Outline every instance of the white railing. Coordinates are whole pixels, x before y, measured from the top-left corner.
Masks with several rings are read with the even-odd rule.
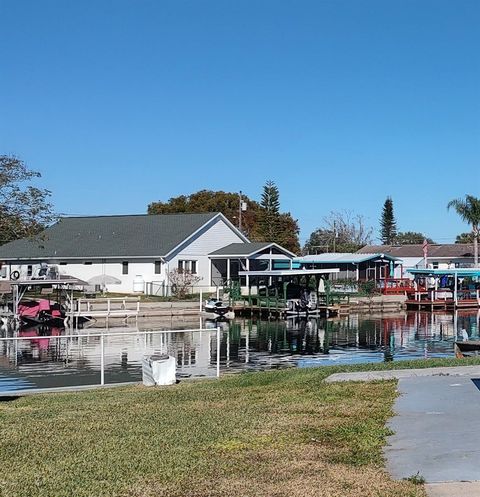
[[[105,337],[121,336],[150,335],[158,334],[181,333],[210,332],[216,332],[216,378],[220,377],[220,356],[221,334],[221,328],[217,327],[210,329],[205,328],[178,330],[157,330],[143,331],[137,330],[133,331],[109,332],[90,333],[62,335],[42,335],[23,337],[16,336],[8,337],[0,337],[0,342],[7,341],[29,341],[41,339],[70,339],[81,338],[100,337],[100,385],[105,386]]]

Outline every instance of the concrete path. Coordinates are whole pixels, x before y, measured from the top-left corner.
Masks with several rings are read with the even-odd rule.
[[[480,366],[466,366],[442,367],[396,370],[380,371],[354,372],[350,373],[340,373],[332,374],[324,380],[328,383],[351,381],[364,381],[387,380],[422,377],[431,376],[475,376],[480,378]]]
[[[400,393],[395,405],[396,414],[389,423],[389,427],[394,433],[389,439],[385,452],[387,468],[394,478],[403,479],[419,473],[428,483],[447,482],[472,482],[480,479],[480,430],[478,426],[480,411],[480,392],[472,380],[472,376],[433,376],[405,378],[399,380],[398,388]],[[441,493],[446,487],[435,485],[429,487],[430,495],[437,496],[447,495],[454,497],[455,493]],[[474,487],[480,497],[479,484],[469,487],[471,492]],[[472,493],[458,495],[478,495]],[[461,490],[457,483],[457,491]]]
[[[394,408],[396,415],[388,422],[389,427],[394,433],[388,440],[388,444],[384,451],[387,463],[387,468],[394,478],[403,479],[417,474],[426,480],[425,489],[429,497],[480,497],[480,430],[477,425],[480,415],[480,391],[472,380],[477,380],[480,387],[480,366],[451,367],[334,374],[327,378],[326,382],[389,380],[397,379],[399,394]]]
[[[453,483],[444,483],[428,484],[425,486],[428,497],[480,497],[480,482],[455,482]]]

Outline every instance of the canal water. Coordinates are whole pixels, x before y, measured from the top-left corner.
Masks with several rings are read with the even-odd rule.
[[[233,372],[266,370],[275,368],[320,366],[403,360],[417,358],[450,357],[454,355],[454,340],[479,339],[480,311],[449,314],[435,314],[424,312],[405,312],[393,314],[352,314],[328,320],[323,318],[307,319],[294,318],[282,321],[269,321],[238,319],[228,322],[198,321],[143,321],[134,328],[126,326],[107,329],[93,328],[74,330],[55,328],[30,328],[15,332],[4,329],[0,330],[0,349],[0,394],[27,389],[96,384],[100,383],[101,343],[100,333],[116,333],[104,338],[105,383],[142,381],[142,358],[149,354],[168,353],[176,358],[178,378],[215,377],[219,361],[221,374]],[[220,357],[217,357],[217,324],[220,328]],[[182,331],[201,327],[203,331]],[[25,338],[21,340],[10,340],[14,336]],[[155,331],[149,335],[141,331]]]

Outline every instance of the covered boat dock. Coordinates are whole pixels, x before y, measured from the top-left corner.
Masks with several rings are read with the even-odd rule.
[[[236,312],[281,317],[287,314],[297,312],[288,304],[299,300],[301,289],[308,292],[315,309],[304,313],[328,315],[339,311],[329,299],[328,285],[325,285],[325,279],[331,275],[339,272],[339,268],[330,268],[328,269],[276,269],[245,271],[239,271],[239,277],[245,277],[248,284],[240,296],[237,297],[230,303]]]
[[[409,272],[414,275],[414,292],[406,302],[407,308],[413,309],[438,310],[447,310],[480,308],[480,268],[451,268],[449,269],[409,269]]]

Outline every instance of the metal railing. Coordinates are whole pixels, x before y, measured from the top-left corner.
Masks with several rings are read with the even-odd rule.
[[[221,335],[221,328],[217,326],[216,328],[209,329],[203,328],[175,330],[153,330],[143,331],[137,330],[133,331],[89,333],[62,335],[43,335],[23,337],[18,336],[6,337],[0,337],[0,342],[11,341],[32,341],[40,339],[74,339],[83,338],[100,337],[100,381],[99,385],[105,386],[105,338],[115,336],[119,337],[126,336],[163,334],[178,333],[216,332],[216,378],[220,377],[220,357]]]

